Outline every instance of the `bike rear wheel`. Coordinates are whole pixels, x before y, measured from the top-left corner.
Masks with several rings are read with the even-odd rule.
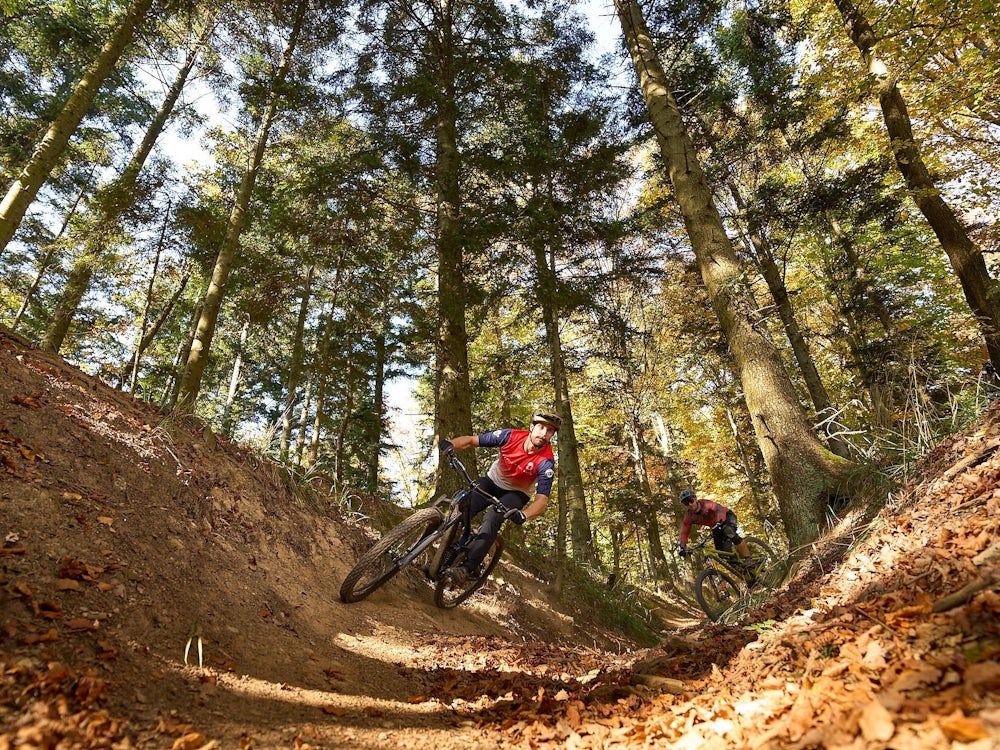
[[[711,621],[717,621],[737,600],[739,596],[739,586],[732,576],[715,568],[710,567],[701,571],[695,580],[694,589],[695,596],[699,604]]]
[[[787,564],[775,555],[769,546],[763,540],[748,535],[744,540],[747,544],[751,553],[751,565],[744,572],[751,572],[752,576],[748,580],[756,579],[752,586],[769,590],[777,588],[784,580],[787,570]]]
[[[503,539],[498,536],[483,562],[481,574],[459,585],[453,585],[449,577],[442,570],[435,591],[435,604],[442,608],[452,608],[462,603],[484,584],[499,561],[503,550]],[[460,565],[466,560],[467,549],[462,548],[456,554],[449,567]]]
[[[360,557],[341,585],[339,594],[342,602],[351,603],[362,600],[393,577],[401,568],[401,560],[420,542],[428,535],[437,530],[443,519],[443,512],[437,508],[426,508],[417,511],[387,533],[366,552]]]

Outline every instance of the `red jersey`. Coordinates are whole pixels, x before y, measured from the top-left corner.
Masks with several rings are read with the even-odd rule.
[[[479,447],[500,447],[500,455],[487,472],[487,476],[499,487],[522,492],[529,495],[536,493],[550,496],[555,470],[554,452],[549,444],[532,453],[525,451],[524,445],[530,433],[526,430],[516,430],[507,428],[479,435]]]
[[[700,509],[697,514],[688,509],[683,518],[680,539],[680,544],[685,546],[688,540],[691,525],[696,524],[710,527],[726,519],[729,509],[725,506],[706,500],[700,500]]]

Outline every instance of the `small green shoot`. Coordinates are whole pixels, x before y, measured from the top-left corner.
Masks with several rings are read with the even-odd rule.
[[[743,630],[755,632],[758,634],[762,634],[773,629],[777,623],[773,618],[765,621],[743,626]]]

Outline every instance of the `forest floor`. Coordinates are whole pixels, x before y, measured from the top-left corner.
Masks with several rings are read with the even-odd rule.
[[[509,563],[486,592],[456,610],[437,610],[429,586],[416,575],[402,575],[361,603],[343,606],[336,598],[340,582],[371,536],[362,524],[348,520],[318,496],[295,494],[284,474],[267,461],[179,420],[171,420],[0,329],[0,748],[408,748],[433,750],[505,748],[1000,748],[1000,538],[1000,407],[994,405],[975,427],[934,448],[871,524],[834,532],[811,552],[796,577],[739,627],[672,618],[658,647],[641,649],[596,621],[584,600],[560,609],[551,604],[546,582]]]

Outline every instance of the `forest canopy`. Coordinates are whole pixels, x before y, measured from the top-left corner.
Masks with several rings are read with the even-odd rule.
[[[681,577],[675,541],[685,486],[736,510],[743,526],[794,552],[817,537],[850,504],[877,501],[877,483],[903,477],[913,457],[971,420],[997,393],[1000,357],[999,221],[1000,57],[992,2],[777,0],[746,3],[617,0],[590,12],[615,28],[616,49],[601,54],[581,5],[549,0],[511,4],[493,0],[284,0],[232,2],[2,0],[0,98],[0,315],[8,328],[171,415],[192,414],[229,439],[251,441],[306,481],[319,481],[345,506],[356,493],[381,494],[411,506],[453,488],[453,477],[434,469],[438,439],[524,424],[540,405],[561,413],[554,509],[526,528],[520,542],[648,586],[673,587]],[[386,390],[401,379],[414,386],[419,415],[399,414]],[[416,440],[403,442],[401,426],[412,422]]]

